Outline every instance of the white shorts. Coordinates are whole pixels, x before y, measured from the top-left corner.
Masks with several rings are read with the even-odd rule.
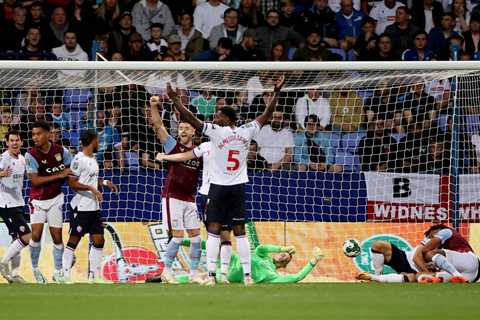
[[[31,224],[40,224],[47,223],[51,227],[58,228],[62,228],[63,224],[63,216],[64,194],[62,193],[54,198],[46,200],[30,200],[30,220]]]
[[[184,201],[172,198],[162,198],[162,220],[167,226],[168,230],[185,230],[200,229],[200,221],[197,212],[197,205],[193,202]]]
[[[457,269],[468,282],[473,282],[478,275],[479,267],[479,260],[477,256],[472,252],[460,252],[443,249],[446,255],[447,260]]]

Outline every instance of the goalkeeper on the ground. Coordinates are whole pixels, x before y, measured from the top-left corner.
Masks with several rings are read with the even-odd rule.
[[[323,254],[320,248],[315,247],[311,258],[307,264],[303,267],[301,271],[295,274],[279,274],[277,270],[286,267],[291,261],[296,251],[294,246],[289,246],[285,247],[276,245],[259,245],[252,253],[251,257],[252,265],[252,278],[255,283],[295,283],[302,280],[313,270],[316,265],[322,258]],[[243,283],[244,273],[238,257],[236,253],[232,252],[227,278],[230,283]],[[184,240],[182,246],[189,246],[189,240]],[[205,249],[205,241],[202,241],[202,249]],[[219,271],[216,276],[220,275]]]

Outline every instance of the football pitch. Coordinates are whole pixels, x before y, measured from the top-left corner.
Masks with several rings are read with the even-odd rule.
[[[33,319],[37,320],[68,319],[100,319],[105,320],[138,319],[273,319],[389,319],[480,319],[479,299],[480,295],[480,286],[476,285],[428,284],[390,285],[359,283],[354,284],[326,283],[283,285],[259,285],[248,287],[237,285],[225,285],[213,287],[201,287],[197,285],[173,285],[151,284],[119,285],[90,285],[86,284],[64,285],[0,285],[0,319]]]

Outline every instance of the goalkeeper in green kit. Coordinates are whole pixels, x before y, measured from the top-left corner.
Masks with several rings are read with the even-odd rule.
[[[314,268],[324,255],[319,247],[314,248],[312,257],[308,263],[303,267],[301,271],[295,274],[278,274],[276,269],[285,268],[292,259],[296,251],[294,246],[289,246],[285,247],[276,245],[260,245],[252,252],[251,259],[252,272],[251,274],[252,278],[255,283],[295,283],[304,279]],[[238,256],[232,252],[227,278],[230,283],[243,283],[243,271]],[[182,246],[189,246],[189,240],[184,240]],[[205,249],[205,241],[202,241],[202,249]],[[221,272],[217,272],[218,277]]]

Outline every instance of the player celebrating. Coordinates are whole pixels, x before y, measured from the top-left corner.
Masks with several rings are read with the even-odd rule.
[[[69,186],[77,192],[70,204],[74,214],[74,218],[70,224],[70,235],[63,256],[63,264],[64,278],[66,282],[71,282],[71,268],[73,260],[74,252],[79,242],[85,233],[90,233],[92,241],[92,246],[89,253],[89,280],[96,282],[101,282],[101,261],[103,253],[104,241],[104,230],[100,210],[100,203],[103,199],[103,195],[98,189],[103,185],[117,192],[117,187],[110,181],[99,179],[99,166],[93,154],[97,152],[99,143],[98,134],[92,130],[87,130],[82,134],[81,139],[82,151],[75,156],[72,162],[72,175],[68,178]]]
[[[170,163],[168,167],[168,174],[162,192],[162,220],[167,223],[171,239],[167,247],[165,257],[165,269],[161,276],[162,281],[169,283],[177,283],[172,271],[172,266],[177,254],[183,239],[185,229],[192,243],[190,254],[190,270],[192,282],[203,282],[198,273],[198,268],[201,256],[200,222],[198,218],[195,200],[195,196],[198,180],[199,169],[202,162],[196,159],[188,161],[176,163]],[[164,125],[158,109],[159,102],[159,98],[155,96],[150,99],[152,121],[156,135],[159,140],[163,145],[166,152],[172,154],[183,152],[194,148],[193,140],[195,133],[195,129],[187,122],[180,122],[178,126],[178,141],[169,135]]]
[[[182,118],[194,126],[193,127],[209,137],[213,145],[209,172],[211,173],[211,184],[208,197],[207,220],[207,227],[208,235],[206,247],[207,261],[207,268],[210,275],[206,285],[215,285],[216,263],[220,248],[220,233],[222,225],[227,224],[232,226],[237,245],[237,250],[244,273],[244,283],[248,285],[253,283],[251,276],[251,261],[249,244],[245,234],[245,183],[248,182],[247,168],[246,164],[249,147],[251,140],[270,119],[277,103],[279,93],[284,83],[284,77],[280,76],[276,83],[273,97],[263,114],[255,120],[240,127],[236,127],[237,116],[235,110],[230,107],[221,107],[215,115],[214,124],[204,123],[194,116],[182,103],[176,91],[172,90],[171,86],[167,83],[167,92],[175,107],[180,113]]]
[[[202,176],[202,184],[199,190],[200,198],[200,207],[199,211],[203,221],[206,222],[206,214],[208,194],[210,187],[209,159],[211,156],[212,143],[209,141],[201,144],[194,149],[186,152],[166,155],[162,153],[158,154],[155,158],[159,161],[164,161],[162,160],[177,162],[182,162],[196,159],[201,157],[203,163]],[[222,283],[228,283],[227,277],[231,256],[232,250],[230,236],[231,230],[231,226],[223,224],[220,237],[221,238],[220,253],[221,272],[220,276],[217,276],[217,280]]]
[[[442,224],[431,226],[425,233],[425,238],[415,252],[413,260],[421,271],[428,271],[427,263],[432,262],[438,268],[448,273],[440,276],[446,281],[455,282],[476,282],[480,278],[479,269],[480,262],[467,240],[457,231]]]
[[[31,232],[24,216],[24,208],[25,204],[22,192],[25,169],[25,159],[20,153],[22,142],[19,132],[11,131],[5,135],[6,144],[8,149],[0,156],[0,215],[5,223],[12,238],[12,242],[7,249],[5,254],[0,262],[0,273],[8,282],[25,282],[22,277],[17,274],[12,274],[9,269],[9,263],[14,264],[15,259],[19,260],[21,250],[27,246],[31,238]]]
[[[41,250],[40,243],[42,235],[44,223],[48,223],[54,245],[53,250],[54,266],[55,270],[53,276],[55,282],[63,282],[62,269],[62,258],[64,246],[62,240],[63,209],[64,199],[64,195],[60,190],[66,178],[71,172],[69,167],[72,157],[67,149],[49,141],[50,132],[51,126],[43,120],[34,122],[32,129],[32,138],[34,145],[25,155],[27,169],[27,173],[32,185],[30,192],[29,199],[31,210],[30,218],[32,231],[32,238],[30,241],[30,250],[33,272],[35,278],[38,283],[47,283],[47,280],[38,268],[38,262]]]

